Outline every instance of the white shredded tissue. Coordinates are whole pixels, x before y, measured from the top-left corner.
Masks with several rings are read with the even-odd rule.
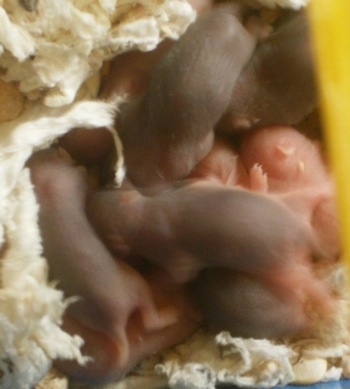
[[[196,14],[186,0],[118,0],[101,0],[97,1],[77,0],[39,0],[35,11],[29,12],[20,6],[20,1],[2,0],[0,10],[0,67],[7,71],[3,77],[6,81],[19,81],[19,89],[30,99],[42,98],[45,106],[56,107],[72,103],[78,91],[86,80],[101,68],[103,61],[114,56],[118,53],[132,49],[147,51],[155,48],[160,41],[166,37],[176,39],[181,35],[190,23],[194,21]]]

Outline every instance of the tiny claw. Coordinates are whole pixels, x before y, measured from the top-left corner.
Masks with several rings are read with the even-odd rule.
[[[121,366],[125,366],[128,361],[130,353],[129,348],[129,343],[125,330],[125,328],[118,333],[117,340],[117,345],[119,353],[119,362]]]
[[[294,154],[296,150],[294,146],[286,144],[280,144],[275,146],[277,151],[284,157],[286,157],[290,156]]]
[[[68,152],[63,148],[59,146],[56,149],[56,153],[57,157],[64,161],[65,162],[72,164],[74,164],[74,161]]]
[[[247,130],[249,129],[260,120],[255,118],[241,117],[237,117],[234,115],[228,119],[229,125],[236,129]]]
[[[168,327],[178,322],[179,318],[179,313],[176,308],[172,306],[167,307],[162,309],[151,313],[149,312],[143,312],[143,321],[144,325],[147,330],[160,330]]]
[[[263,170],[262,166],[256,163],[252,167],[249,172],[250,184],[250,190],[266,193],[268,192],[268,182],[267,175]]]
[[[300,173],[304,173],[305,171],[305,164],[301,159],[298,163],[298,169]]]
[[[263,20],[262,18],[257,15],[253,15],[248,18],[248,19],[245,24],[246,29],[260,41],[267,39],[272,33],[273,29],[272,25]]]

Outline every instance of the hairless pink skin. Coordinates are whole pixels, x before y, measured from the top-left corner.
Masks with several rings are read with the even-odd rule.
[[[310,140],[293,128],[287,127],[271,127],[256,130],[242,137],[240,147],[235,146],[230,140],[217,139],[210,153],[193,170],[191,177],[209,180],[233,187],[241,187],[265,193],[273,201],[282,201],[287,205],[300,221],[308,225],[324,255],[331,260],[336,260],[340,254],[339,226],[335,205],[332,179],[324,161],[318,143]],[[193,284],[193,289],[198,303],[205,317],[206,323],[215,331],[229,329],[233,335],[258,337],[283,336],[291,332],[307,330],[310,323],[301,305],[290,299],[286,293],[272,293],[270,287],[263,283],[259,277],[249,276],[230,269],[210,269],[201,272]],[[312,283],[314,278],[310,272],[309,279]]]
[[[276,195],[289,206],[299,219],[309,224],[314,232],[320,247],[326,257],[333,260],[338,258],[341,249],[339,239],[340,235],[339,226],[335,202],[335,191],[332,178],[321,153],[318,143],[310,140],[293,128],[289,127],[272,127],[264,129],[257,130],[245,136],[241,144],[239,151],[240,158],[247,171],[258,180],[265,183],[265,191],[272,195]],[[260,190],[264,189],[262,184]]]
[[[208,180],[223,184],[231,187],[240,186],[247,189],[251,189],[250,178],[245,168],[231,139],[218,135],[217,135],[214,140],[213,146],[209,153],[197,164],[191,172],[188,178],[197,180],[200,179]]]
[[[88,190],[86,176],[81,169],[73,165],[66,152],[47,150],[33,156],[28,164],[40,207],[39,220],[44,248],[44,254],[49,263],[50,278],[59,282],[59,286],[67,296],[78,296],[82,298],[69,306],[65,325],[71,330],[76,330],[84,336],[87,351],[93,351],[96,360],[85,368],[70,363],[62,364],[66,371],[76,377],[87,379],[105,379],[119,376],[136,364],[142,358],[183,339],[198,325],[198,319],[193,321],[190,317],[183,321],[185,291],[175,292],[175,300],[159,302],[152,292],[149,284],[141,274],[123,261],[112,257],[96,234],[85,215],[85,202]],[[139,345],[138,335],[145,339],[144,345]],[[160,276],[151,282],[161,282]],[[156,333],[160,334],[159,341],[154,338]],[[179,301],[183,307],[178,307]]]
[[[275,126],[259,129],[251,132],[243,137],[239,147],[239,152],[240,158],[248,171],[255,165],[260,165],[266,176],[269,191],[274,192],[288,192],[317,186],[326,187],[331,191],[331,177],[321,152],[320,145],[315,141],[309,139],[294,128],[286,126]]]
[[[234,146],[231,140],[217,138],[209,154],[194,168],[190,176],[192,178],[214,180],[223,184],[235,187],[239,186],[248,189],[264,193],[285,203],[299,219],[310,227],[324,256],[331,260],[337,260],[341,252],[339,222],[334,198],[335,192],[332,177],[328,169],[317,141],[312,141],[292,127],[284,126],[274,126],[255,130],[242,136],[240,146]]]

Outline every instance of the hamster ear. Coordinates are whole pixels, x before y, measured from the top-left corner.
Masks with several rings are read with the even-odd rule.
[[[75,163],[73,159],[67,151],[63,148],[59,146],[55,149],[57,157],[64,161],[68,163],[75,164]]]

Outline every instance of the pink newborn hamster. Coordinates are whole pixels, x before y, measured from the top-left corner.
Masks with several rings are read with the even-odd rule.
[[[327,258],[332,259],[338,259],[341,250],[339,238],[340,234],[338,218],[335,201],[335,190],[332,177],[321,150],[319,142],[311,140],[293,128],[280,126],[257,130],[245,136],[240,146],[239,152],[240,158],[247,171],[259,175],[266,184],[265,190],[272,195],[276,195],[286,203],[301,220],[310,225],[315,234],[318,244]]]

